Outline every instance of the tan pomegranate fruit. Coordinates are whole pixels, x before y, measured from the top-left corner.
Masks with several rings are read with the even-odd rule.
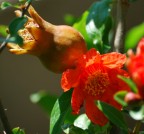
[[[53,72],[57,73],[61,73],[67,69],[71,68],[75,68],[76,64],[78,58],[87,51],[86,43],[85,42],[81,34],[76,30],[73,27],[65,25],[59,25],[57,26],[50,23],[46,21],[42,18],[38,14],[31,5],[28,10],[29,13],[31,17],[26,16],[28,19],[24,27],[24,29],[19,30],[18,33],[23,39],[23,45],[21,46],[17,45],[19,44],[9,43],[7,45],[11,53],[19,55],[20,54],[29,54],[37,56],[47,69]],[[15,11],[17,17],[21,17],[21,11],[17,10],[18,11]]]

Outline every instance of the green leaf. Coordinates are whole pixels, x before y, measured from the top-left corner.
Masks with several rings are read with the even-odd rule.
[[[141,106],[133,108],[133,109],[129,111],[130,116],[135,120],[144,120],[144,105],[141,105]]]
[[[63,131],[67,134],[87,134],[87,132],[80,128],[73,125],[66,124],[62,126]]]
[[[16,129],[15,127],[12,131],[13,134],[25,134],[24,130],[19,128],[18,126]]]
[[[117,92],[114,96],[114,99],[123,106],[127,106],[127,103],[124,101],[125,95],[129,92],[125,91],[121,91]]]
[[[104,0],[102,1],[96,2],[90,7],[88,16],[86,22],[86,30],[89,36],[93,43],[93,47],[95,47],[100,53],[104,53],[108,52],[110,48],[109,44],[109,33],[112,27],[112,20],[110,14],[111,9],[110,5],[112,1],[113,0]],[[107,47],[108,45],[109,47]]]
[[[95,26],[98,28],[100,28],[107,20],[110,14],[109,15],[111,8],[110,10],[110,5],[112,1],[113,0],[103,0],[101,1],[96,2],[90,7],[89,12],[89,14],[87,20],[87,24],[91,22],[92,21],[94,21]]]
[[[63,124],[67,114],[71,107],[71,96],[73,91],[72,89],[68,91],[63,93],[57,100],[56,103],[55,103],[51,113],[50,122],[50,134],[61,134],[62,130],[61,127]]]
[[[111,127],[110,123],[105,124],[107,125],[102,126],[96,125],[91,123],[91,124],[88,130],[88,133],[90,134],[94,133],[92,134],[108,134],[111,129]]]
[[[96,104],[98,107],[105,115],[111,122],[124,131],[125,131],[126,134],[128,134],[128,127],[121,112],[112,106],[104,102],[98,101],[97,100]]]
[[[78,20],[77,18],[70,14],[66,14],[64,17],[64,19],[65,23],[71,26]]]
[[[136,47],[139,41],[144,35],[144,23],[141,24],[131,29],[127,34],[125,40],[125,52],[127,52],[127,50],[132,48],[133,49]]]
[[[74,23],[73,27],[79,31],[83,36],[86,42],[87,46],[88,50],[89,49],[93,47],[93,43],[88,34],[87,35],[86,27],[86,23],[87,17],[89,13],[90,12],[86,11],[82,14],[81,19],[80,17],[78,21]]]
[[[19,30],[23,28],[25,23],[27,22],[27,18],[25,17],[17,17],[19,18],[15,18],[10,24],[9,27],[9,31],[11,35],[12,36],[18,35],[17,34],[18,30]]]
[[[91,123],[91,122],[87,116],[86,114],[81,114],[83,115],[78,116],[78,118],[76,118],[75,122],[74,120],[74,126],[78,127],[84,130],[88,129]]]
[[[21,36],[17,35],[13,36],[12,36],[5,41],[8,42],[9,42],[21,45],[23,44],[23,40]]]
[[[6,33],[7,26],[3,25],[0,25],[0,35],[4,36],[5,38],[7,35],[7,31]]]
[[[1,9],[3,10],[13,5],[9,2],[2,2],[0,6]]]
[[[134,93],[137,93],[138,91],[136,84],[129,78],[127,78],[123,76],[118,75],[118,79],[119,78],[129,85],[129,86]]]
[[[48,93],[45,91],[40,91],[36,93],[35,93],[30,96],[30,100],[34,103],[39,105],[47,114],[49,117],[52,110],[54,104],[57,98],[55,95],[52,95]]]

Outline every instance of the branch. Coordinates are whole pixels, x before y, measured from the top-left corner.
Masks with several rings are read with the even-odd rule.
[[[4,129],[6,133],[7,134],[13,134],[11,128],[7,117],[3,106],[1,100],[0,101],[0,118],[2,122]]]
[[[117,0],[117,4],[116,11],[117,9],[116,20],[116,24],[117,24],[115,33],[114,42],[113,51],[120,52],[122,53],[124,50],[124,38],[126,31],[126,15],[129,5],[129,4],[128,0]]]

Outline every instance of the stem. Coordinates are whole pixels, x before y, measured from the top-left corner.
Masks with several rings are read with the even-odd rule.
[[[6,133],[7,134],[12,134],[12,131],[7,117],[3,106],[1,100],[0,101],[0,118],[1,120]]]
[[[5,40],[0,46],[0,53],[3,51],[6,46],[7,42],[7,38],[8,40],[10,38],[10,34],[8,34]]]
[[[116,25],[117,23],[115,34],[114,42],[113,51],[119,52],[123,52],[124,50],[124,38],[126,31],[126,16],[127,10],[129,6],[129,4],[128,0],[117,0],[117,4],[116,11],[117,9],[116,13],[117,11],[116,18]]]
[[[136,125],[133,130],[132,134],[139,134],[139,130],[141,126],[141,121],[138,121],[136,124]]]

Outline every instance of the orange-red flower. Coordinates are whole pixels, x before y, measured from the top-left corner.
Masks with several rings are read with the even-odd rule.
[[[144,38],[142,38],[139,43],[137,47],[136,54],[135,56],[132,51],[133,50],[130,50],[128,51],[129,57],[127,61],[127,65],[126,63],[129,72],[131,76],[131,77],[138,87],[139,91],[139,93],[143,99],[144,97]]]
[[[102,126],[106,124],[108,120],[103,113],[99,110],[95,104],[95,100],[100,100],[108,103],[112,105],[118,109],[121,109],[121,105],[116,102],[113,97],[113,96],[117,91],[122,90],[127,90],[129,89],[127,85],[121,80],[117,78],[118,73],[119,75],[128,76],[127,72],[121,69],[126,60],[126,59],[125,55],[118,53],[114,52],[106,54],[100,55],[98,51],[97,52],[94,48],[90,50],[78,60],[76,69],[69,69],[63,73],[61,81],[61,84],[64,91],[66,91],[70,89],[70,88],[74,88],[74,90],[72,96],[71,105],[72,103],[72,109],[74,114],[78,114],[82,105],[84,104],[85,109],[86,113],[89,118],[93,123],[98,124]]]

